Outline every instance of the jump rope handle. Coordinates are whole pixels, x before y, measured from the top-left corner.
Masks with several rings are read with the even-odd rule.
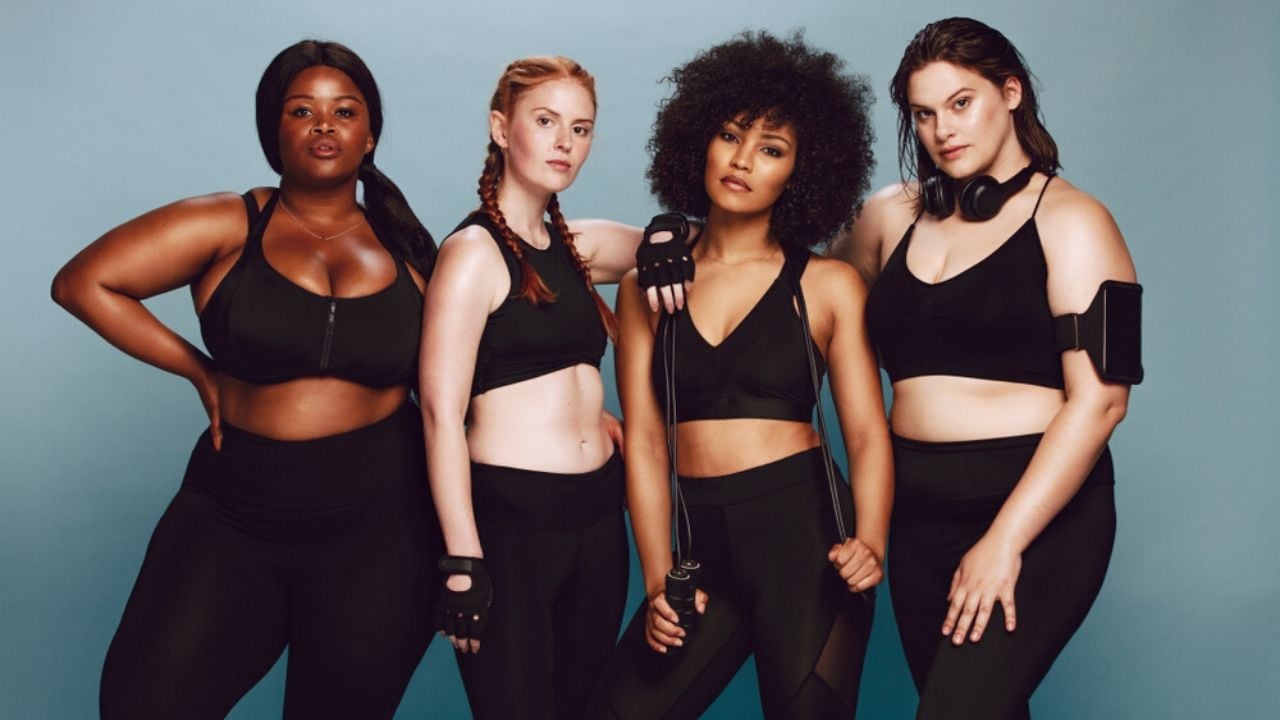
[[[685,632],[686,643],[697,627],[696,593],[701,567],[697,561],[685,560],[668,572],[665,581],[665,592],[667,603],[679,616],[678,626]],[[666,653],[670,656],[677,654],[682,648],[678,646],[669,646]]]

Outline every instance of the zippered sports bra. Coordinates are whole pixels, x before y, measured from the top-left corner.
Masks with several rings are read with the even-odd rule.
[[[331,376],[376,388],[412,383],[416,377],[423,298],[401,259],[395,257],[396,277],[388,287],[370,295],[349,298],[318,295],[298,286],[270,265],[262,251],[262,236],[277,203],[277,190],[260,211],[251,192],[243,196],[249,220],[249,231],[240,257],[218,285],[199,317],[202,338],[219,371],[248,383],[272,384],[310,376]]]

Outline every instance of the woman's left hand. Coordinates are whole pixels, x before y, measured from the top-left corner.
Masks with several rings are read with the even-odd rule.
[[[997,601],[1002,605],[1006,631],[1013,632],[1016,627],[1016,614],[1014,591],[1021,566],[1021,554],[1012,545],[985,535],[963,557],[954,575],[948,597],[949,607],[941,631],[944,636],[949,634],[954,645],[963,645],[967,634],[970,642],[977,642],[981,639]]]
[[[623,444],[624,435],[623,424],[621,420],[607,410],[602,410],[602,421],[606,432],[612,441],[617,447],[620,454],[623,452],[624,442]]]
[[[864,542],[857,538],[848,538],[842,543],[831,547],[827,557],[846,584],[851,592],[863,592],[875,586],[883,579],[882,558]]]

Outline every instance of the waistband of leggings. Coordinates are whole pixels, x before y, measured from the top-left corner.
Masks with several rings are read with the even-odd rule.
[[[572,530],[587,527],[602,517],[622,508],[625,492],[624,471],[620,453],[616,449],[600,468],[582,473],[557,473],[475,463],[470,464],[473,506],[478,520],[502,525],[544,529]]]
[[[685,501],[690,507],[703,506],[726,506],[770,495],[800,485],[825,480],[826,476],[820,447],[815,447],[769,463],[726,475],[709,477],[694,477],[680,476],[680,487]],[[836,476],[842,479],[839,468],[835,467]]]
[[[998,509],[1020,480],[1041,442],[1042,433],[964,441],[928,442],[892,436],[895,467],[895,512],[926,506],[948,506],[947,513],[984,513]],[[1104,446],[1097,461],[1085,479],[1083,485],[1109,485],[1115,481],[1110,448]]]
[[[905,438],[891,433],[891,441],[894,449],[915,452],[936,454],[982,452],[1023,448],[1036,448],[1043,437],[1043,432],[1022,435],[959,441],[924,441]]]
[[[335,507],[372,497],[409,482],[427,483],[420,414],[415,404],[406,403],[386,418],[346,432],[309,440],[279,440],[258,435],[224,423],[221,450],[214,450],[208,429],[198,439],[189,462],[183,484],[221,499],[280,509],[318,509]]]

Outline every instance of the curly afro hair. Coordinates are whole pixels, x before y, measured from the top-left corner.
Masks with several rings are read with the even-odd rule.
[[[744,115],[748,123],[760,119],[769,124],[792,124],[797,138],[797,161],[787,189],[772,208],[770,236],[787,247],[810,248],[824,243],[851,221],[868,189],[874,162],[871,146],[874,139],[867,113],[874,99],[865,77],[844,73],[844,62],[834,54],[809,47],[800,32],[782,40],[764,31],[742,33],[697,55],[693,60],[675,69],[666,80],[675,86],[675,93],[661,104],[648,146],[653,159],[647,173],[651,189],[666,209],[705,218],[711,204],[703,182],[708,145],[727,121]]]

